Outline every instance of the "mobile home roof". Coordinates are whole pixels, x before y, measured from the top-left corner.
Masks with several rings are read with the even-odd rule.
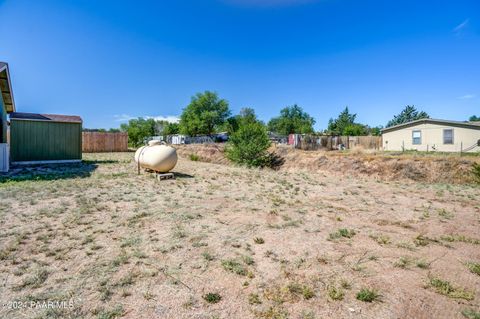
[[[389,127],[382,129],[382,133],[385,133],[397,130],[414,126],[420,124],[434,124],[450,126],[457,127],[469,128],[477,130],[480,130],[480,122],[456,121],[445,120],[433,119],[421,119]]]

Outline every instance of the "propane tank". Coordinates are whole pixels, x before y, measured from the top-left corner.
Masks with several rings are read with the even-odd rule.
[[[140,147],[135,154],[135,160],[139,165],[140,167],[152,170],[161,173],[165,173],[173,169],[176,164],[178,159],[176,149],[170,146],[164,144],[160,141],[153,140],[148,142],[147,146]]]

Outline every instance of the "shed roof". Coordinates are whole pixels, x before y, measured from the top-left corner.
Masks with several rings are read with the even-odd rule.
[[[480,130],[480,122],[458,121],[445,120],[437,119],[420,119],[417,120],[389,127],[382,129],[382,133],[384,133],[406,128],[420,124],[433,124],[450,126],[457,127],[468,128],[478,130]]]
[[[13,96],[13,92],[11,86],[10,76],[9,73],[8,64],[4,62],[0,62],[0,89],[3,100],[7,113],[14,112],[15,110],[15,105]]]
[[[23,120],[46,121],[57,122],[78,123],[82,123],[82,120],[80,116],[72,115],[45,114],[28,113],[18,112],[14,112],[10,114],[10,119]]]

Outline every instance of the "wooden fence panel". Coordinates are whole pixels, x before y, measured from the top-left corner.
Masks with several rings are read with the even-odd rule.
[[[82,132],[82,151],[87,153],[90,152],[123,152],[128,151],[128,134],[124,132],[111,133],[109,132]]]

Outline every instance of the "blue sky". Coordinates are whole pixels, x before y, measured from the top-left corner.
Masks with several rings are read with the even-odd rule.
[[[480,115],[480,2],[476,0],[429,1],[407,0],[398,1],[318,0],[197,0],[172,1],[46,0],[40,1],[9,0],[0,2],[0,60],[10,64],[14,95],[18,111],[81,115],[87,128],[117,127],[126,119],[140,116],[177,117],[197,91],[212,90],[229,101],[233,113],[246,106],[253,107],[261,119],[266,121],[277,114],[282,107],[297,103],[317,119],[316,129],[321,129],[346,106],[358,115],[358,121],[374,126],[383,125],[407,104],[414,104],[435,118],[463,120],[474,114]]]

